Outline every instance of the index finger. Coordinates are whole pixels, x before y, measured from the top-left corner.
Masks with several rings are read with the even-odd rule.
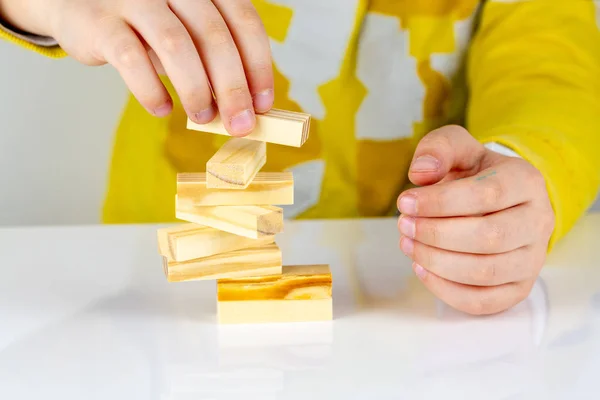
[[[399,196],[397,204],[400,212],[406,215],[424,217],[437,217],[470,216],[486,214],[499,211],[525,203],[531,200],[543,181],[538,171],[530,164],[523,160],[515,158],[482,171],[472,177],[449,181],[434,185],[407,190]]]
[[[207,75],[197,50],[188,31],[181,21],[166,4],[153,1],[151,2],[133,2],[132,6],[125,11],[129,23],[143,38],[156,53],[176,91],[187,114],[192,120],[198,123],[206,123],[214,119],[216,113]]]

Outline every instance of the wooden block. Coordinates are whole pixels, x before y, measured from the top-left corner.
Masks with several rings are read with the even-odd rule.
[[[264,246],[242,249],[226,253],[222,253],[207,257],[180,262],[172,261],[168,261],[166,257],[163,257],[163,268],[168,281],[173,282],[230,278],[235,278],[247,276],[258,276],[280,274],[282,271],[282,254],[277,244],[273,243]]]
[[[277,276],[250,277],[226,279],[219,279],[217,283],[218,321],[223,324],[286,322],[321,321],[333,319],[332,306],[332,276],[328,265],[315,265],[313,266],[284,266],[281,275]]]
[[[158,229],[158,235],[159,251],[162,256],[166,257],[168,261],[184,261],[211,256],[217,254],[233,251],[246,248],[257,247],[273,243],[275,239],[275,235],[269,235],[259,239],[253,239],[222,231],[214,228],[188,223],[166,228]]]
[[[212,157],[206,164],[206,187],[211,188],[245,189],[254,178],[257,173],[266,164],[266,143],[239,138],[232,138],[227,141]]]
[[[284,266],[281,275],[254,277],[250,276],[238,279],[219,279],[217,293],[219,301],[281,300],[331,299],[332,281],[332,275],[328,265],[293,265],[291,266]]]
[[[176,201],[176,218],[186,221],[207,226],[227,232],[246,237],[257,239],[283,232],[283,211],[280,207],[270,206],[209,206],[205,207],[193,206],[180,202],[177,196]]]
[[[295,147],[301,147],[308,138],[310,130],[310,122],[311,118],[309,114],[275,109],[263,114],[257,114],[255,128],[245,139],[253,140]],[[207,124],[198,124],[188,119],[187,122],[187,129],[222,135],[229,135],[218,115],[213,121]]]
[[[245,190],[217,189],[207,188],[206,173],[181,173],[177,175],[177,198],[183,204],[202,206],[221,206],[244,205],[290,205],[294,203],[294,185],[292,172],[259,172]]]

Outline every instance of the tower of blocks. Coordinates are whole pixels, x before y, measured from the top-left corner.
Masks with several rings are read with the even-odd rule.
[[[195,280],[217,280],[217,316],[220,324],[319,321],[332,319],[332,275],[328,265],[282,265],[282,252],[275,241],[276,235],[283,232],[283,209],[277,206],[294,204],[294,180],[291,172],[260,172],[267,160],[266,142],[299,148],[308,140],[311,115],[275,109],[257,116],[257,124],[252,133],[244,138],[231,137],[206,164],[206,172],[177,174],[176,218],[186,223],[158,230],[158,245],[166,277],[169,282],[179,282]],[[214,134],[229,135],[218,117],[210,123],[200,125],[188,120],[187,129]]]

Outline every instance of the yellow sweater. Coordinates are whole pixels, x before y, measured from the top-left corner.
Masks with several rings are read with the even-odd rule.
[[[286,209],[286,217],[321,218],[389,215],[394,212],[396,197],[407,183],[406,172],[417,141],[430,130],[446,123],[462,123],[479,141],[503,144],[534,164],[544,174],[558,221],[552,243],[565,234],[593,201],[600,183],[600,42],[600,12],[592,0],[477,1],[473,0],[333,0],[321,1],[293,0],[254,0],[271,38],[275,71],[276,107],[311,113],[314,119],[309,141],[301,149],[269,145],[266,170],[293,170],[297,181],[296,204]],[[109,223],[174,221],[175,175],[183,171],[203,171],[206,161],[227,138],[185,129],[186,117],[167,78],[163,79],[175,100],[175,113],[164,119],[153,118],[131,97],[117,131],[103,220]],[[51,57],[67,56],[58,48],[36,47],[0,29],[0,36]]]

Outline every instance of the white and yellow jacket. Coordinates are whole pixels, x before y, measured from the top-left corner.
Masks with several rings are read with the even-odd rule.
[[[600,13],[592,0],[478,1],[474,0],[254,0],[271,39],[275,71],[275,107],[311,113],[314,120],[309,141],[301,149],[269,145],[266,170],[293,170],[296,178],[296,203],[285,211],[289,218],[326,218],[388,215],[394,211],[397,196],[407,183],[407,169],[418,140],[433,128],[449,123],[463,124],[479,141],[502,144],[534,164],[545,175],[558,222],[553,241],[564,235],[595,198],[600,182]],[[175,174],[182,171],[202,171],[207,160],[227,138],[186,130],[186,117],[167,78],[163,78],[176,102],[172,116],[162,119],[151,117],[132,96],[124,112],[116,136],[104,215],[106,223],[174,221]],[[51,57],[67,56],[60,48],[33,42],[1,29],[0,36]]]

